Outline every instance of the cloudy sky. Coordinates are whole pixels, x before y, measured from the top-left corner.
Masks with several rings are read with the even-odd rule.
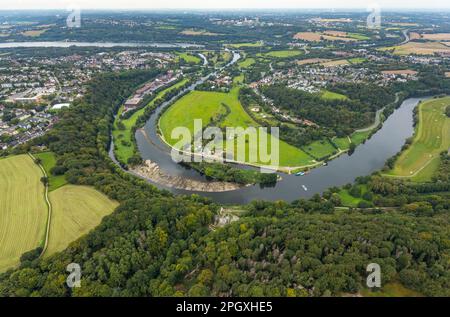
[[[107,8],[116,9],[121,9],[125,8],[136,9],[197,9],[242,8],[257,8],[261,9],[268,8],[326,8],[330,9],[349,8],[356,8],[365,9],[370,5],[374,3],[378,4],[381,8],[389,9],[402,8],[408,9],[423,8],[433,9],[434,8],[450,8],[450,1],[446,0],[339,0],[233,0],[218,1],[214,0],[11,0],[0,0],[0,9],[65,9],[70,6],[77,6],[87,9]]]

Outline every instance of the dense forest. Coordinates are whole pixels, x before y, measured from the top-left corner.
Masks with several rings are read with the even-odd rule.
[[[245,185],[246,184],[253,184],[270,185],[276,183],[277,179],[277,173],[261,173],[256,169],[242,169],[234,167],[230,164],[199,162],[201,163],[189,163],[188,165],[202,174],[210,178],[217,180],[236,183]]]
[[[319,125],[333,130],[337,136],[343,136],[351,134],[355,129],[370,125],[373,122],[376,110],[380,109],[384,106],[393,102],[395,98],[393,93],[389,89],[369,84],[342,84],[333,86],[333,90],[349,97],[351,99],[339,100],[327,100],[322,98],[318,95],[287,87],[281,84],[266,86],[261,89],[263,94],[274,102],[276,106],[288,111],[292,115],[312,121]]]
[[[48,258],[38,259],[31,253],[23,257],[20,267],[0,275],[0,296],[163,296],[186,295],[256,296],[261,295],[286,296],[314,296],[354,294],[364,289],[367,264],[374,262],[381,265],[383,283],[394,282],[429,296],[436,295],[450,296],[450,232],[449,197],[436,187],[414,186],[376,176],[358,179],[359,183],[366,185],[375,196],[374,204],[399,207],[339,210],[335,209],[339,204],[331,193],[316,195],[310,200],[299,200],[291,204],[283,202],[255,202],[242,208],[239,220],[223,227],[211,226],[221,207],[207,199],[196,196],[175,196],[121,171],[107,156],[113,115],[122,101],[140,84],[151,76],[150,72],[136,71],[118,74],[103,74],[94,81],[87,96],[77,104],[63,111],[59,122],[49,134],[17,150],[27,151],[33,145],[46,144],[57,156],[57,165],[65,170],[68,181],[75,184],[91,185],[120,202],[120,206],[93,231],[71,244],[67,249]],[[66,266],[71,262],[80,263],[82,270],[82,287],[71,289],[66,286]]]
[[[261,96],[258,95],[250,88],[245,87],[240,89],[239,95],[239,99],[244,108],[246,109],[248,114],[261,126],[269,128],[275,126],[279,127],[280,134],[279,135],[280,139],[292,145],[299,147],[309,144],[314,141],[334,136],[335,134],[333,130],[325,127],[313,126],[306,126],[297,124],[295,125],[286,121],[281,115],[274,114],[275,120],[263,120],[261,116],[256,117],[252,110],[250,109],[256,105],[261,106],[265,112],[269,113],[271,112],[270,105],[262,100]]]

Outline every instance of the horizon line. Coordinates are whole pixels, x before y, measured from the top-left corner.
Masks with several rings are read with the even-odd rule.
[[[312,10],[334,12],[332,11],[355,10],[365,11],[368,9],[364,7],[342,7],[338,8],[320,7],[278,7],[256,8],[251,7],[243,8],[231,8],[227,7],[223,8],[210,8],[212,7],[199,8],[136,8],[127,7],[121,8],[108,7],[88,8],[84,8],[80,6],[81,9],[95,11],[99,10],[118,11],[122,10],[125,11],[197,11],[201,10],[214,11],[220,11],[224,10],[231,11],[244,11],[251,10],[255,11],[276,10]],[[387,7],[382,10],[393,10],[391,11],[400,10],[428,11],[445,10],[450,10],[450,5],[447,7],[421,8],[419,7],[415,8],[399,7]],[[62,10],[66,10],[66,7],[44,8],[35,8],[32,7],[28,8],[10,8],[0,9],[0,11],[43,11]]]

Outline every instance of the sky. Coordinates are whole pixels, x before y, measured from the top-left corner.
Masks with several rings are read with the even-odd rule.
[[[0,10],[5,9],[66,9],[74,6],[86,9],[182,9],[239,9],[256,8],[260,9],[275,8],[323,8],[330,9],[351,8],[366,9],[374,3],[379,5],[381,9],[420,9],[425,8],[429,9],[446,8],[450,8],[450,1],[446,0],[338,0],[232,0],[219,1],[215,0],[11,0],[0,0]]]

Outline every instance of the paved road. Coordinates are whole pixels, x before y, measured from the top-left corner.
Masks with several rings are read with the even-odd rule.
[[[410,30],[403,30],[402,32],[405,38],[405,40],[399,44],[402,45],[408,43],[410,40],[409,33],[408,35],[409,31]]]

